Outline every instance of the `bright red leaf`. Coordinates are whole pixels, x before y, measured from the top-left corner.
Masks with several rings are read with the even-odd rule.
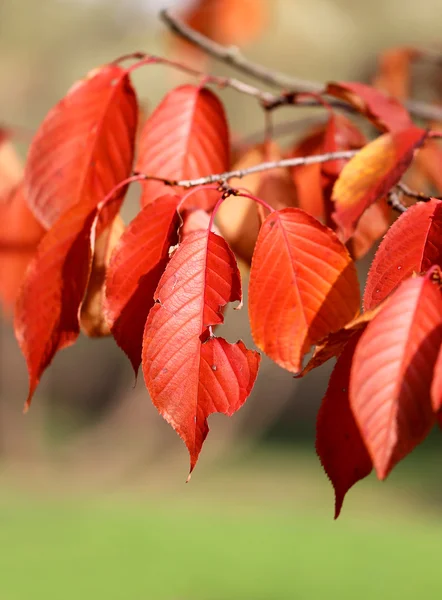
[[[414,152],[424,141],[427,135],[427,131],[413,126],[406,130],[382,135],[367,145],[345,165],[334,187],[332,198],[335,204],[333,218],[337,225],[341,227],[346,241],[353,233],[357,223],[366,209],[379,199],[385,196],[400,179],[412,161]]]
[[[221,338],[212,337],[210,327],[223,322],[221,308],[230,302],[241,300],[241,286],[239,273],[234,256],[222,238],[207,230],[190,233],[173,256],[160,281],[155,296],[156,302],[149,314],[144,334],[142,365],[145,381],[153,402],[162,416],[169,422],[186,444],[190,455],[190,472],[194,468],[203,443],[208,433],[207,417],[215,411],[231,415],[242,406],[251,390],[257,374],[260,358],[258,353],[248,350],[241,341],[231,345]]]
[[[177,232],[180,222],[177,208],[180,198],[173,195],[167,195],[159,198],[141,210],[123,234],[113,253],[108,270],[105,289],[105,314],[113,336],[130,360],[136,374],[141,362],[143,332],[148,314],[154,303],[154,294],[161,276],[169,259],[169,248],[177,242]]]
[[[30,264],[17,301],[15,316],[15,331],[17,339],[27,363],[29,375],[29,394],[26,404],[28,408],[42,374],[58,351],[74,343],[79,333],[79,310],[87,287],[92,261],[92,246],[91,231],[97,216],[97,209],[87,210],[80,202],[64,213],[60,219],[47,233],[41,242],[35,256]]]
[[[369,475],[372,469],[372,462],[365,446],[351,410],[349,400],[349,391],[351,364],[355,348],[361,334],[359,331],[347,344],[338,360],[332,373],[326,393],[318,413],[316,427],[316,450],[325,471],[331,481],[335,491],[335,519],[339,516],[346,493],[356,483]]]
[[[230,159],[229,132],[223,106],[217,96],[209,90],[198,86],[184,85],[170,92],[163,100],[146,122],[141,133],[136,171],[157,176],[173,181],[187,179],[192,179],[217,173],[228,171]],[[156,181],[146,181],[142,192],[141,205],[145,206],[167,191],[163,183]],[[200,208],[207,209],[213,206],[218,198],[213,191],[202,191],[191,198]]]
[[[303,357],[313,345],[330,333],[339,329],[354,317],[359,308],[359,288],[355,266],[346,249],[331,230],[300,209],[289,208],[269,214],[260,231],[252,261],[249,288],[249,310],[252,333],[256,345],[281,366],[295,373],[301,370]]]
[[[434,367],[442,340],[442,296],[438,286],[427,278],[415,277],[404,282],[386,302],[379,314],[369,323],[356,348],[351,374],[350,391],[350,404],[379,479],[384,479],[395,465],[426,437],[435,421],[430,400],[430,388]]]
[[[412,206],[395,221],[382,241],[370,268],[365,289],[363,301],[365,310],[370,310],[381,302],[405,279],[414,273],[424,273],[434,264],[442,266],[442,201],[433,199],[426,203],[420,202]]]
[[[84,79],[76,83],[67,94],[47,115],[35,136],[31,145],[25,171],[25,191],[30,208],[43,225],[50,227],[70,207],[80,202],[92,207],[97,206],[116,185],[130,175],[132,169],[138,110],[136,96],[125,70],[116,65],[108,65],[93,71]]]
[[[352,105],[357,111],[366,116],[378,127],[385,131],[395,132],[410,128],[413,124],[409,114],[405,107],[395,98],[383,92],[363,83],[355,82],[332,82],[327,85],[326,93],[343,100]]]

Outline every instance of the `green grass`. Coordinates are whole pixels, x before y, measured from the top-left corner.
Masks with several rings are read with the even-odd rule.
[[[236,510],[206,501],[178,505],[171,499],[164,502],[107,496],[76,500],[15,497],[11,494],[0,502],[0,600],[251,600],[394,599],[440,598],[439,572],[442,553],[442,520],[416,521],[403,517],[393,521],[365,520],[351,516],[335,522],[323,515],[291,509],[287,506],[272,511],[270,507]]]

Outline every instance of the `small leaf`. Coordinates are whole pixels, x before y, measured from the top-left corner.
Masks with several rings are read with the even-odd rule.
[[[146,122],[141,133],[136,170],[143,173],[158,176],[172,181],[195,178],[228,171],[230,159],[229,132],[223,106],[218,98],[209,90],[198,86],[184,85],[173,90],[167,95]],[[145,206],[167,192],[163,183],[153,180],[144,182],[141,204]],[[208,190],[200,192],[192,197],[193,202],[198,202],[198,207],[206,210],[212,208],[218,198],[212,191]]]
[[[156,200],[141,210],[122,235],[113,253],[108,270],[105,289],[105,309],[106,318],[115,339],[130,360],[134,370],[137,374],[141,359],[143,332],[148,314],[154,303],[154,294],[161,276],[169,259],[169,248],[177,242],[177,231],[179,224],[177,209],[180,197],[172,195],[166,195]]]
[[[302,371],[294,378],[300,378],[304,376],[313,369],[319,367],[330,359],[340,355],[342,351],[353,337],[360,333],[379,311],[381,307],[380,306],[371,311],[363,313],[351,321],[339,330],[328,335],[318,343],[312,357]]]
[[[346,241],[353,233],[358,221],[366,209],[379,199],[385,196],[400,179],[412,161],[414,152],[424,141],[427,135],[426,131],[413,126],[406,130],[380,136],[366,146],[348,162],[334,186],[332,199],[335,203],[335,210],[333,214],[333,219],[342,230]]]
[[[363,214],[358,223],[354,232],[346,244],[354,260],[358,260],[364,257],[376,241],[382,237],[387,231],[391,222],[392,209],[388,204],[385,198],[381,198],[369,207]]]
[[[240,278],[234,256],[222,237],[207,231],[195,231],[187,237],[174,254],[161,279],[155,295],[157,301],[149,314],[144,334],[142,365],[145,381],[153,402],[162,416],[169,422],[186,444],[190,455],[190,472],[194,468],[203,443],[208,433],[207,417],[214,412],[220,412],[230,416],[241,407],[252,389],[257,373],[260,359],[259,354],[246,349],[243,343],[230,344],[224,340],[211,336],[210,327],[224,322],[220,309],[228,303],[241,299],[241,289]]]
[[[442,201],[433,199],[426,203],[420,202],[412,206],[395,221],[382,241],[370,268],[366,284],[363,301],[364,309],[369,310],[375,307],[387,297],[400,283],[414,273],[426,272],[434,263],[442,268]]]
[[[4,314],[9,316],[12,311],[28,265],[35,253],[39,243],[45,233],[44,229],[31,212],[24,196],[22,185],[19,185],[6,202],[0,202],[0,221],[2,225],[0,233],[0,299]]]
[[[256,345],[270,356],[277,364],[295,373],[301,370],[303,357],[311,347],[331,332],[338,330],[355,316],[359,308],[359,288],[355,266],[345,248],[334,233],[302,210],[294,207],[270,213],[261,228],[253,257],[249,285],[249,310],[252,333]]]
[[[327,85],[326,93],[343,100],[349,103],[359,112],[364,115],[372,121],[374,125],[385,131],[395,132],[410,128],[413,124],[409,114],[405,107],[396,99],[383,92],[368,85],[357,82],[332,82]]]
[[[387,50],[380,55],[378,62],[378,71],[375,78],[374,86],[380,89],[385,93],[392,95],[394,97],[404,99],[410,95],[411,75],[411,70],[412,62],[420,56],[420,52],[414,48],[406,47],[400,47]]]
[[[67,94],[47,115],[32,141],[25,170],[25,193],[31,209],[39,221],[47,228],[53,225],[62,214],[72,206],[81,202],[92,207],[97,206],[116,185],[130,175],[132,167],[138,110],[136,97],[126,71],[116,65],[108,65],[92,71],[85,79],[76,83]]]
[[[250,199],[244,197],[230,196],[222,203],[217,212],[217,224],[222,234],[235,254],[248,264],[250,264],[261,223],[257,203]],[[267,171],[250,174],[241,179],[234,178],[229,182],[232,188],[245,188],[250,193],[260,198],[276,209],[296,205],[296,190],[288,169],[274,169]],[[244,170],[263,162],[281,160],[281,151],[275,143],[259,145],[249,150],[232,169],[237,170]]]
[[[369,475],[372,469],[372,463],[350,408],[349,395],[350,371],[355,348],[361,334],[359,331],[350,340],[339,358],[332,373],[327,390],[318,413],[316,427],[316,450],[325,471],[331,481],[335,491],[335,520],[339,516],[346,493],[356,483]]]
[[[47,233],[41,242],[35,256],[30,264],[17,301],[14,326],[17,339],[27,363],[29,375],[29,393],[26,404],[28,408],[42,374],[58,351],[74,343],[79,333],[79,310],[87,287],[92,261],[92,245],[91,232],[97,217],[97,209],[87,210],[80,202],[69,209]]]
[[[435,421],[430,400],[430,388],[434,367],[442,340],[442,297],[438,287],[427,278],[417,277],[405,280],[383,306],[379,313],[367,327],[356,348],[351,374],[350,393],[350,404],[379,479],[385,479],[393,467],[425,439]]]
[[[109,326],[105,319],[103,306],[104,300],[104,285],[107,271],[112,252],[124,231],[125,227],[124,223],[118,213],[112,222],[103,230],[96,241],[95,245],[91,272],[85,298],[82,303],[80,315],[80,324],[82,332],[90,337],[103,337],[111,334]]]

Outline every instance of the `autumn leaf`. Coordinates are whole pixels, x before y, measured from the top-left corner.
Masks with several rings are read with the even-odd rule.
[[[144,333],[142,365],[145,381],[153,402],[160,413],[186,443],[190,456],[190,472],[194,468],[203,443],[208,433],[207,417],[215,411],[231,415],[242,406],[251,391],[257,374],[260,358],[258,353],[248,350],[241,341],[231,345],[221,338],[213,337],[210,328],[223,322],[221,308],[228,303],[241,300],[241,286],[239,273],[234,256],[223,239],[207,230],[194,232],[187,237],[174,254],[159,283],[155,296],[156,302],[149,314]]]
[[[357,82],[332,82],[327,85],[325,93],[348,102],[352,106],[359,112],[372,121],[374,125],[385,131],[396,132],[411,128],[413,124],[408,112],[399,100],[371,86]]]
[[[311,347],[331,332],[338,330],[355,316],[359,308],[359,288],[355,266],[346,249],[331,230],[300,209],[288,208],[270,214],[261,227],[252,262],[249,287],[249,311],[252,334],[256,345],[270,356],[276,363],[290,371],[297,373],[301,370],[303,357]]]
[[[363,300],[364,309],[369,310],[375,307],[397,288],[400,283],[414,273],[424,273],[433,265],[438,265],[442,267],[442,202],[434,199],[426,203],[420,202],[408,208],[392,225],[380,245],[370,268],[367,279]]]
[[[230,157],[229,132],[223,106],[217,96],[209,90],[199,86],[183,85],[171,91],[163,100],[146,122],[141,133],[136,171],[164,178],[172,181],[196,178],[227,171],[229,167]],[[141,205],[145,206],[168,191],[163,183],[153,180],[144,182]],[[212,191],[204,190],[192,197],[192,201],[197,203],[197,207],[208,210],[214,206],[218,196]]]
[[[223,201],[217,212],[216,221],[222,234],[235,254],[248,264],[250,264],[261,223],[261,219],[256,202],[248,198],[234,196],[232,195]],[[278,209],[296,205],[296,190],[288,169],[279,168],[250,174],[242,178],[232,178],[229,183],[232,188],[244,188],[250,193],[260,198],[273,208]],[[266,161],[278,161],[282,159],[279,147],[274,143],[261,144],[249,150],[234,166],[232,170],[244,170]]]
[[[381,305],[372,310],[359,315],[337,331],[330,333],[322,340],[317,344],[313,354],[306,366],[303,369],[295,378],[300,378],[304,376],[312,370],[320,366],[332,358],[340,355],[343,350],[353,337],[359,337],[359,335],[380,310]]]
[[[0,222],[2,226],[0,232],[0,297],[3,313],[9,317],[13,309],[17,295],[28,265],[35,253],[38,245],[46,231],[30,211],[23,193],[23,186],[14,186],[14,192],[10,193],[7,201],[0,203]]]
[[[83,333],[90,337],[101,337],[110,335],[111,331],[104,314],[104,284],[111,256],[113,251],[125,229],[125,224],[118,213],[114,218],[101,233],[95,243],[91,272],[85,297],[81,306],[80,319],[80,326]]]
[[[73,344],[79,335],[79,311],[87,286],[92,263],[92,229],[97,217],[97,209],[88,209],[81,203],[77,203],[65,212],[59,220],[46,234],[29,266],[17,300],[14,325],[16,337],[27,363],[29,378],[29,392],[25,407],[30,406],[33,395],[43,373],[58,351]]]
[[[428,434],[435,421],[430,400],[430,387],[434,368],[442,340],[442,296],[437,286],[427,278],[415,277],[403,282],[385,304],[380,312],[367,327],[356,348],[352,366],[350,386],[350,404],[379,479],[385,479],[393,467],[419,444]]]
[[[408,98],[410,91],[410,73],[412,62],[420,56],[420,52],[416,49],[408,47],[395,48],[389,49],[381,54],[378,60],[378,70],[374,82],[374,86],[382,90],[383,92],[400,99]]]
[[[8,203],[23,179],[23,168],[22,163],[13,145],[9,140],[9,136],[0,129],[0,206]]]
[[[349,396],[350,373],[354,351],[362,332],[360,330],[348,341],[333,370],[327,390],[318,413],[316,425],[316,450],[322,465],[335,490],[335,520],[339,516],[346,493],[356,483],[369,475],[372,469],[372,462],[362,439],[350,407]]]
[[[335,204],[335,209],[332,216],[337,225],[342,229],[345,241],[353,234],[357,223],[366,209],[379,199],[385,196],[400,179],[412,161],[414,152],[424,141],[427,135],[426,131],[413,126],[408,129],[394,133],[383,134],[368,144],[349,161],[343,169],[334,187],[332,198]]]
[[[47,228],[53,225],[62,214],[75,204],[80,203],[93,207],[98,205],[115,186],[130,175],[132,169],[138,110],[136,97],[126,71],[117,65],[107,65],[89,73],[86,78],[76,83],[67,94],[47,115],[32,141],[25,169],[25,194],[31,209],[39,221]],[[107,219],[103,219],[103,228],[107,225]]]
[[[364,257],[376,241],[382,237],[388,231],[392,218],[392,208],[388,204],[386,198],[382,198],[378,200],[367,209],[359,220],[354,232],[347,242],[347,247],[354,260],[358,260]]]
[[[106,278],[104,311],[112,333],[117,343],[130,360],[136,374],[141,362],[143,332],[148,314],[154,303],[154,294],[161,276],[169,259],[169,248],[177,242],[177,232],[180,221],[177,209],[180,197],[172,195],[166,195],[157,199],[140,211],[122,235],[112,255]]]

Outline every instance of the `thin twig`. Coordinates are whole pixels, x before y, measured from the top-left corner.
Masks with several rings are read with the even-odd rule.
[[[242,55],[238,48],[222,46],[196,31],[171,14],[167,9],[160,12],[160,17],[171,31],[192,44],[202,49],[205,53],[245,74],[250,76],[270,86],[282,89],[288,89],[295,92],[307,92],[317,94],[323,93],[325,88],[324,84],[315,81],[305,80],[290,76],[284,73],[268,69],[262,65],[249,60]],[[403,102],[409,112],[415,117],[435,121],[442,121],[442,107],[411,99]],[[347,104],[331,99],[330,104],[335,107],[354,112],[354,109]],[[311,106],[321,106],[316,100],[310,100],[304,104]]]
[[[265,162],[253,166],[242,170],[235,170],[218,174],[214,174],[196,179],[190,180],[181,180],[177,181],[142,173],[134,173],[134,175],[143,177],[145,179],[159,181],[167,185],[187,188],[219,182],[224,182],[236,177],[240,179],[247,175],[277,168],[281,168],[303,166],[335,160],[342,159],[350,159],[358,153],[358,150],[349,150],[343,151],[327,153],[320,155],[313,155],[305,157],[297,157]]]
[[[402,213],[406,212],[407,208],[402,202],[400,197],[400,193],[397,189],[393,188],[388,194],[388,198],[387,199],[388,203],[392,208],[401,213]]]
[[[403,194],[408,197],[416,199],[425,202],[429,201],[436,196],[430,196],[427,194],[413,190],[404,183],[402,182],[398,182],[395,187]]]

